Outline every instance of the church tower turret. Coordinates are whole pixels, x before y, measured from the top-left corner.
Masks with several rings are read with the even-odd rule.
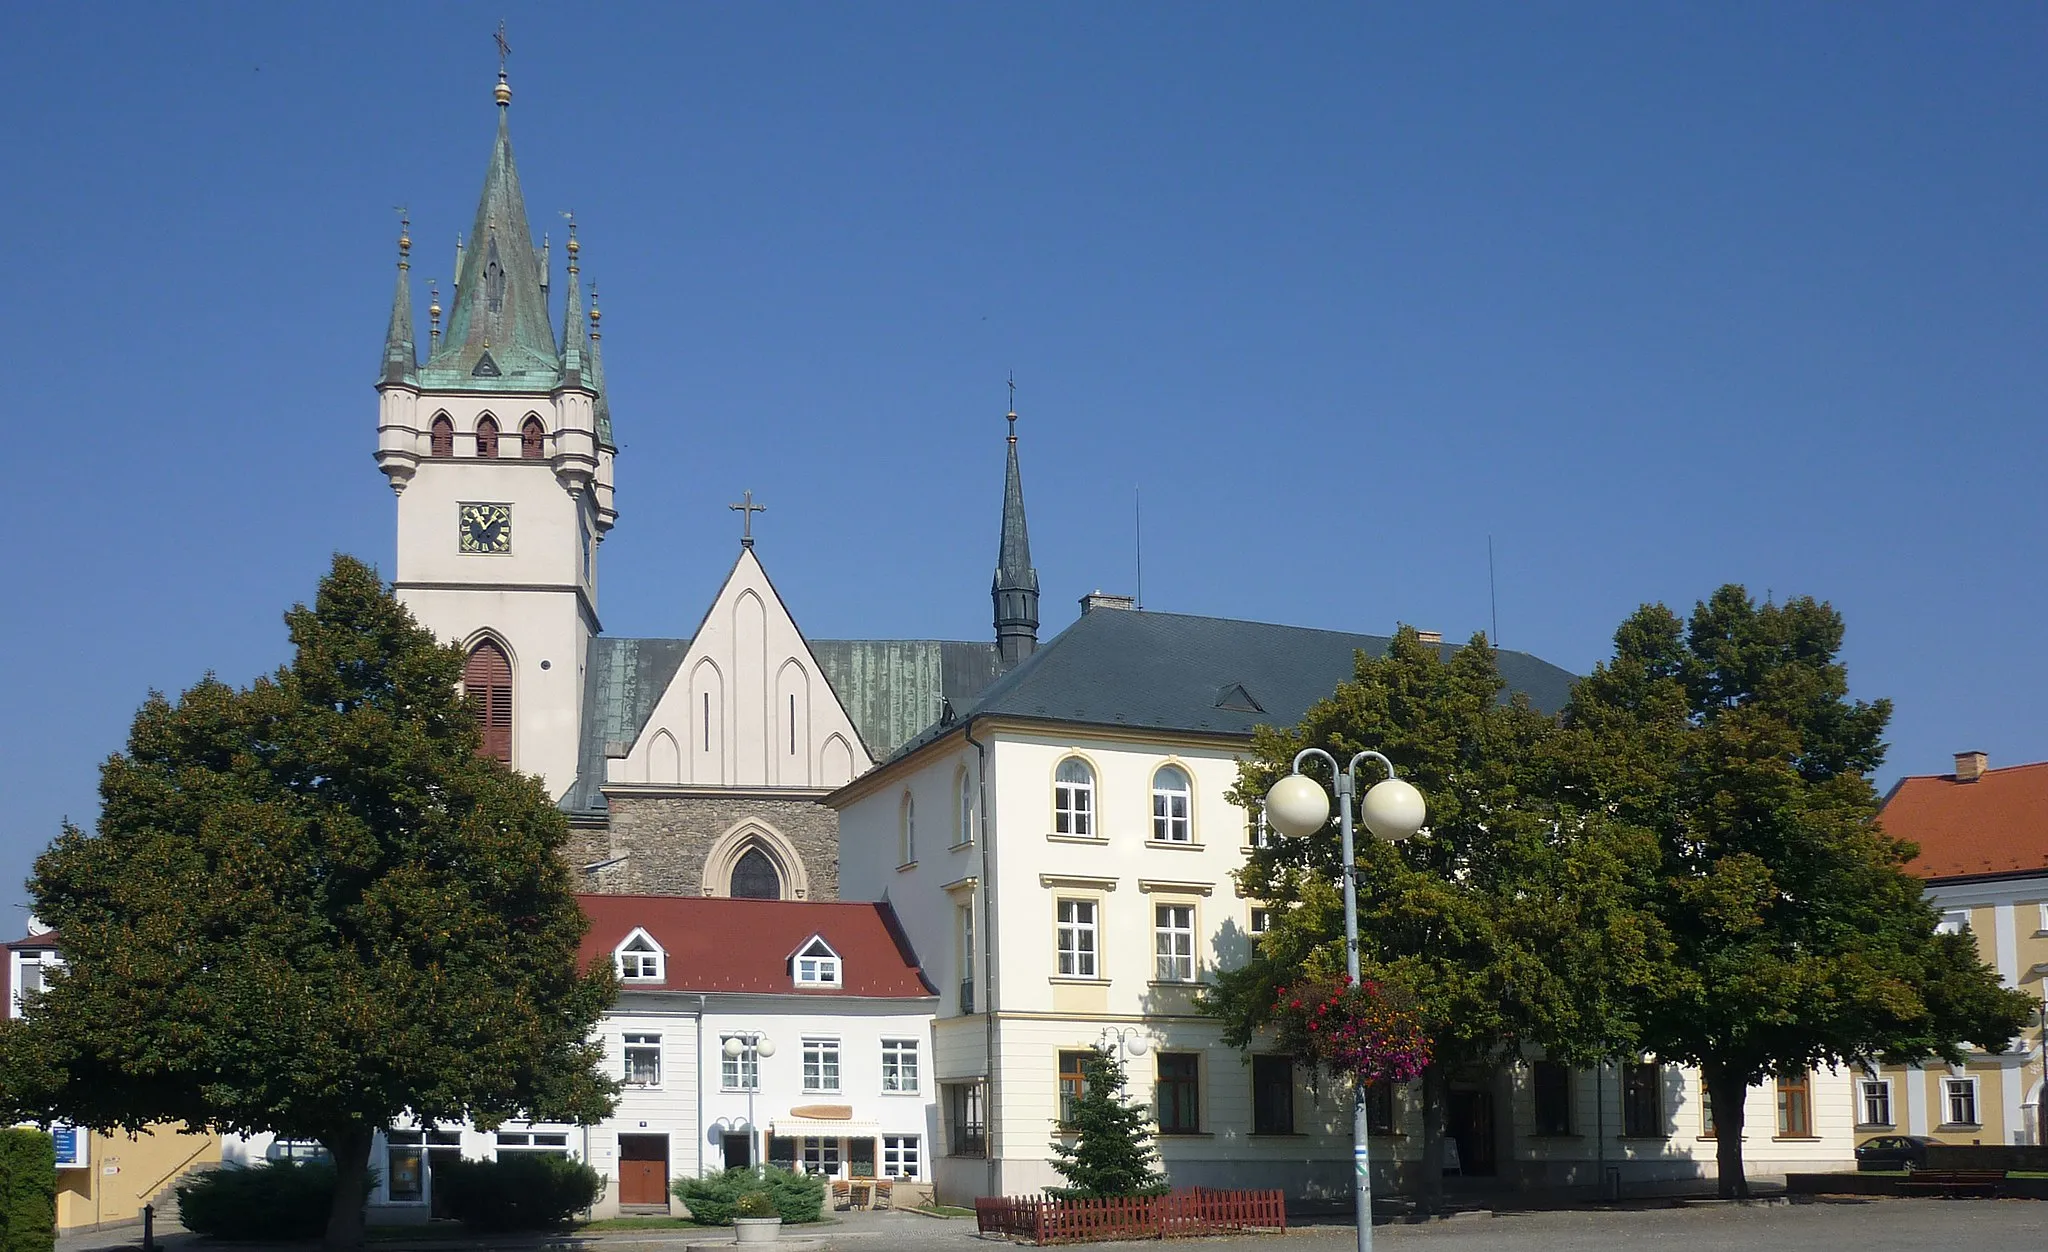
[[[1039,620],[1039,587],[1037,574],[1031,564],[1015,427],[1017,416],[1013,407],[1007,415],[1009,427],[1006,475],[997,566],[993,580],[994,624],[1002,665],[1006,670],[1030,655],[1036,649]]]

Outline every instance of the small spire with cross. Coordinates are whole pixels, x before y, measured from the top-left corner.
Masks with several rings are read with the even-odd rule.
[[[766,511],[766,506],[755,504],[752,499],[752,493],[750,489],[743,492],[743,502],[729,505],[729,510],[743,512],[743,536],[742,543],[744,548],[752,548],[754,541],[751,534],[752,514]]]
[[[502,108],[509,106],[511,91],[508,84],[506,65],[510,52],[510,48],[505,36],[505,23],[501,18],[494,36],[499,56],[500,65],[497,84],[494,93],[497,104]]]
[[[1009,408],[1006,416],[1009,424],[1008,441],[1014,445],[1017,440],[1015,424],[1018,418],[1015,408],[1014,400],[1016,387],[1014,379],[1014,371],[1010,371],[1007,382],[1009,397]]]

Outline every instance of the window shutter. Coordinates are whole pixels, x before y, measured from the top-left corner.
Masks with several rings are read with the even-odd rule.
[[[521,431],[521,455],[523,459],[542,459],[544,452],[543,444],[544,434],[542,426],[538,419],[530,417],[524,422]]]
[[[430,433],[430,455],[437,457],[453,456],[453,423],[445,416],[438,416],[431,422]]]
[[[498,427],[494,419],[486,416],[478,421],[475,433],[475,453],[478,458],[496,458],[498,454]]]
[[[512,758],[512,675],[508,657],[499,643],[488,639],[479,643],[470,653],[464,671],[465,692],[483,736],[480,754],[510,765]]]

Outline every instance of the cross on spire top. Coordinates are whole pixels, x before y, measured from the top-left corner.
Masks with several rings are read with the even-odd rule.
[[[1014,371],[1010,371],[1007,382],[1009,397],[1009,409],[1006,416],[1009,426],[1009,442],[1013,444],[1016,442],[1015,424],[1018,416],[1015,410],[1014,400],[1016,387],[1014,379]]]
[[[751,489],[743,491],[743,502],[729,505],[730,510],[743,512],[743,536],[742,543],[744,548],[751,548],[754,542],[751,533],[752,514],[766,511],[766,506],[753,503]]]

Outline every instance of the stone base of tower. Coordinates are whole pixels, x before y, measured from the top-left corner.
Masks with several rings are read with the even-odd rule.
[[[580,890],[608,894],[710,895],[765,894],[768,870],[773,872],[772,887],[782,899],[834,900],[838,898],[838,815],[818,801],[819,795],[768,795],[747,792],[640,788],[615,790],[607,787],[608,821],[578,823],[566,853],[578,874]]]

